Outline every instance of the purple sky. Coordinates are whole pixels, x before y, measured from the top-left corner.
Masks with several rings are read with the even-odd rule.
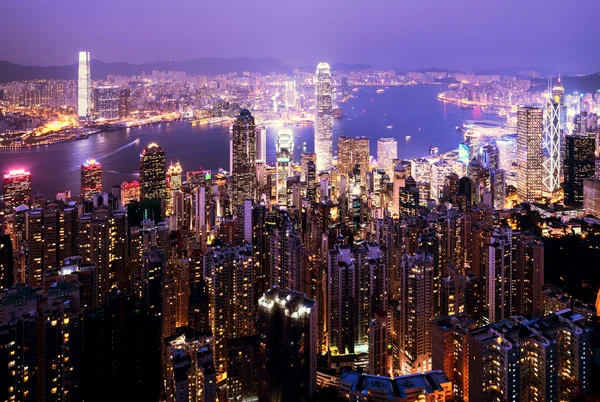
[[[436,67],[453,68],[475,68],[529,66],[575,71],[600,71],[600,53],[598,49],[600,0],[403,0],[61,0],[3,0],[0,8],[3,16],[0,26],[0,59],[25,64],[68,64],[76,62],[76,51],[89,50],[95,59],[138,63],[170,59],[178,60],[202,57],[274,56],[293,66],[314,64],[321,60],[371,64],[379,67],[412,68]]]

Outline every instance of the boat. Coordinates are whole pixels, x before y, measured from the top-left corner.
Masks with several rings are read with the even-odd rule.
[[[352,92],[357,92],[360,90],[358,88],[354,88],[353,87]]]
[[[411,136],[409,135],[405,137],[406,140],[410,140],[411,138]]]
[[[385,127],[387,128],[385,129],[391,129],[394,127],[390,125],[389,125]]]
[[[464,109],[469,110],[474,109],[474,105],[466,104],[462,103],[464,104],[461,104],[461,108]]]
[[[377,89],[376,92],[377,93],[379,94],[384,93],[384,89]]]
[[[333,108],[333,117],[336,119],[340,119],[344,117],[345,117],[345,113],[344,113],[343,109],[339,108],[335,108],[334,110]]]

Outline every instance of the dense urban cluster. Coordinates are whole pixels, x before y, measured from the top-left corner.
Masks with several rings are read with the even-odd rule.
[[[371,155],[369,138],[339,136],[333,153],[334,88],[340,85],[342,96],[352,96],[352,85],[391,85],[449,77],[423,73],[399,77],[390,72],[353,73],[337,78],[326,63],[318,63],[316,73],[268,78],[286,85],[279,97],[262,91],[253,102],[261,112],[246,109],[251,87],[264,78],[254,75],[174,80],[178,73],[152,73],[153,86],[144,85],[146,78],[109,77],[112,85],[91,87],[88,53],[81,53],[76,109],[81,122],[95,117],[109,121],[125,116],[137,100],[152,98],[171,112],[190,113],[193,118],[231,117],[230,169],[187,171],[178,162],[167,165],[165,152],[158,143],[147,144],[140,156],[139,179],[104,189],[102,166],[96,159],[82,161],[80,195],[67,191],[48,197],[31,194],[32,175],[24,168],[4,175],[4,203],[0,239],[0,379],[0,399],[11,401],[145,400],[184,401],[303,401],[316,400],[387,401],[568,401],[588,395],[592,389],[592,349],[595,308],[545,281],[545,239],[600,224],[600,133],[597,98],[567,97],[559,80],[547,94],[526,95],[543,104],[515,107],[503,89],[529,85],[515,79],[456,75],[463,82],[443,98],[494,104],[515,120],[513,126],[476,122],[465,124],[465,140],[454,153],[398,160],[398,142],[392,137],[377,140],[377,155]],[[314,124],[314,153],[303,152],[300,161],[294,160],[294,137],[285,125],[277,134],[275,163],[267,163],[265,122],[283,117],[309,118]],[[203,96],[184,97],[177,82],[207,93],[237,83],[227,99],[216,103]],[[140,86],[114,86],[139,80]],[[198,115],[198,101],[208,106]],[[479,87],[466,80],[481,80]]]

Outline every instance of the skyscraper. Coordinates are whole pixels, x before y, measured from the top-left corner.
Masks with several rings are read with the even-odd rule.
[[[81,197],[85,200],[91,200],[94,194],[101,193],[102,191],[102,165],[94,159],[91,158],[86,160],[86,162],[81,165]]]
[[[243,108],[233,125],[232,131],[231,148],[231,208],[234,213],[236,208],[242,205],[246,198],[256,199],[256,167],[257,151],[255,122],[249,110]]]
[[[543,141],[544,159],[543,166],[544,170],[543,177],[543,182],[546,190],[551,193],[560,188],[562,159],[561,154],[562,143],[562,138],[560,130],[560,109],[559,104],[552,99],[548,99],[544,112],[544,124]]]
[[[109,120],[114,120],[119,118],[120,91],[118,86],[99,86],[94,88],[93,92],[94,98],[94,114],[95,118]]]
[[[292,131],[288,128],[283,128],[278,132],[277,141],[277,155],[276,153],[277,166],[276,175],[277,173],[276,190],[276,202],[281,205],[287,205],[287,179],[292,175],[292,165],[293,151],[294,147],[293,142]]]
[[[517,119],[517,159],[518,163],[517,180],[517,193],[520,200],[527,201],[536,201],[542,199],[543,175],[542,143],[543,131],[543,112],[540,107],[532,106],[523,106],[518,108]]]
[[[579,205],[583,203],[583,187],[585,178],[593,178],[595,174],[595,135],[592,133],[583,133],[579,134],[565,135],[565,151],[564,174],[564,200],[566,204],[572,204]]]
[[[29,205],[31,201],[31,173],[22,169],[10,170],[9,173],[4,175],[4,212],[5,216],[14,213],[15,208],[21,205]]]
[[[398,158],[398,147],[397,142],[394,138],[390,137],[385,137],[379,139],[377,143],[377,160],[379,168],[384,170],[390,178],[393,176],[394,166],[393,160]]]
[[[287,108],[292,108],[296,106],[296,82],[293,80],[289,81],[287,81],[285,87],[285,104]]]
[[[309,401],[316,390],[317,336],[317,309],[315,300],[306,298],[304,294],[294,291],[287,291],[276,289],[270,289],[258,300],[258,330],[260,337],[260,359],[261,363],[260,378],[260,396],[259,401],[271,401],[275,402],[292,401]]]
[[[119,118],[122,119],[129,117],[131,111],[130,108],[131,96],[131,92],[130,88],[122,88],[119,92]]]
[[[333,125],[332,90],[331,74],[329,64],[325,62],[320,62],[317,67],[315,81],[316,109],[315,122],[314,147],[316,155],[316,166],[318,171],[329,170],[332,164]]]
[[[140,156],[140,174],[141,196],[141,200],[154,199],[164,199],[166,192],[166,170],[165,153],[159,145],[155,143],[151,143],[143,150]]]
[[[402,353],[400,359],[401,363],[400,372],[408,374],[430,370],[431,364],[431,321],[434,315],[434,301],[433,290],[434,264],[433,257],[419,249],[414,255],[404,254],[401,261],[400,286],[400,319],[398,331],[399,337],[399,349]]]
[[[80,119],[84,119],[90,117],[91,95],[91,85],[90,62],[90,52],[79,52],[78,81],[78,115]]]
[[[210,296],[209,304],[210,312],[210,324],[214,339],[214,359],[217,375],[221,376],[226,373],[227,359],[227,341],[231,339],[254,335],[254,321],[256,310],[256,300],[254,290],[254,273],[255,267],[251,247],[245,243],[235,247],[227,246],[214,248],[207,253],[204,259],[204,269],[206,273]]]
[[[342,136],[338,138],[338,147],[337,151],[338,155],[338,171],[341,176],[349,177],[356,165],[358,165],[361,172],[361,178],[365,179],[367,171],[370,171],[369,166],[370,155],[369,142],[368,138],[362,137],[351,138],[346,136]]]

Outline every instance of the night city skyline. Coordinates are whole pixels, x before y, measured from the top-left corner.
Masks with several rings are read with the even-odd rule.
[[[0,8],[6,15],[0,29],[0,113],[0,402],[561,402],[600,401],[600,54],[596,50],[598,0],[579,0],[573,4],[551,0],[472,0],[274,1],[107,0],[102,2],[6,0]]]
[[[475,0],[445,1],[408,1],[348,2],[340,0],[293,2],[269,0],[253,3],[251,7],[233,2],[201,2],[181,0],[167,4],[157,0],[110,0],[99,3],[83,3],[73,0],[51,3],[41,2],[26,8],[21,1],[9,0],[3,3],[4,14],[11,17],[0,28],[0,46],[3,50],[2,60],[28,65],[63,65],[72,63],[73,55],[82,50],[90,51],[94,58],[106,62],[125,62],[138,64],[156,61],[185,60],[203,57],[276,57],[292,67],[307,67],[324,60],[331,62],[362,63],[381,68],[410,69],[428,68],[473,69],[545,67],[552,70],[590,73],[600,71],[600,55],[591,51],[585,38],[593,38],[600,33],[594,18],[600,7],[595,0],[578,0],[576,8],[558,0],[505,1],[492,4]]]

